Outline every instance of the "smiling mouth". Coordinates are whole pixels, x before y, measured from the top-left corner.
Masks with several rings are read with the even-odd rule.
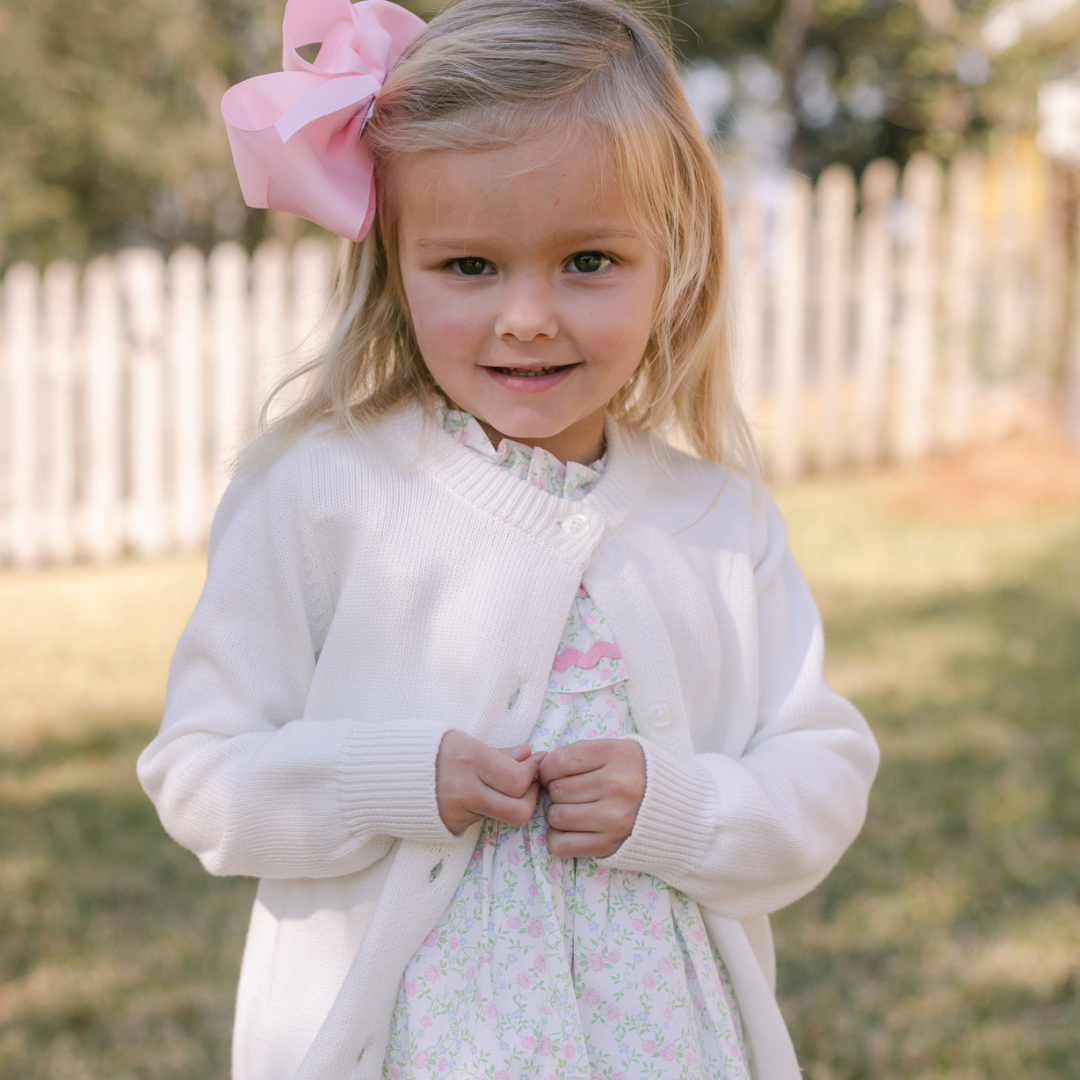
[[[507,376],[530,378],[547,375],[576,366],[575,364],[568,364],[534,368],[494,367],[491,369]]]

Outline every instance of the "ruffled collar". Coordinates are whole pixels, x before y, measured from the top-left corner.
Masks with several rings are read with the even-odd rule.
[[[547,451],[539,447],[530,447],[505,438],[495,447],[478,421],[469,413],[450,408],[445,400],[440,396],[435,399],[435,414],[441,428],[463,445],[477,452],[531,485],[554,496],[574,500],[584,497],[600,479],[606,469],[606,454],[589,466],[574,462],[564,464]]]

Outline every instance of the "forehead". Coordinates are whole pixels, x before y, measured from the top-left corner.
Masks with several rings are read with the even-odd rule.
[[[431,151],[405,156],[395,163],[392,175],[400,234],[404,243],[451,237],[485,239],[495,233],[525,239],[569,240],[585,233],[636,232],[616,169],[600,146],[582,137],[571,141],[553,136],[530,139],[513,146],[481,151]]]

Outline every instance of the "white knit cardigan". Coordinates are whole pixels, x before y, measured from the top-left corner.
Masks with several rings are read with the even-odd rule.
[[[581,579],[604,614],[626,659],[630,704],[646,755],[647,787],[632,834],[606,864],[655,875],[697,901],[734,983],[757,1080],[797,1080],[798,1065],[774,996],[775,968],[767,916],[819,883],[860,830],[879,755],[862,716],[823,681],[823,632],[816,606],[787,548],[783,522],[771,499],[734,474],[609,422],[607,471],[589,495],[572,503],[532,487],[452,439],[408,405],[380,420],[363,435],[311,433],[270,466],[232,481],[212,525],[206,586],[173,658],[162,731],[139,759],[138,775],[169,833],[215,874],[261,877],[244,954],[234,1033],[234,1080],[372,1080],[380,1075],[398,984],[407,961],[444,912],[464,873],[479,825],[455,837],[441,823],[435,797],[435,759],[444,732],[460,728],[495,746],[524,742],[539,713],[560,634]]]

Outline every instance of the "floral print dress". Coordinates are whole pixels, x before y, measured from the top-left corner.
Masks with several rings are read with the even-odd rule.
[[[387,1080],[743,1080],[749,1079],[737,1006],[724,964],[711,947],[697,903],[650,875],[601,867],[591,858],[566,859],[553,856],[546,847],[546,797],[542,797],[530,822],[522,828],[485,820],[469,867],[443,918],[408,963],[399,988],[384,1071]],[[534,751],[550,751],[564,743],[583,739],[620,738],[636,732],[628,705],[625,662],[599,611],[581,584],[555,656],[542,712],[529,740]],[[583,497],[603,473],[605,463],[563,465],[549,453],[504,440],[496,451],[475,418],[437,403],[439,423],[463,443],[542,490],[571,499]]]

